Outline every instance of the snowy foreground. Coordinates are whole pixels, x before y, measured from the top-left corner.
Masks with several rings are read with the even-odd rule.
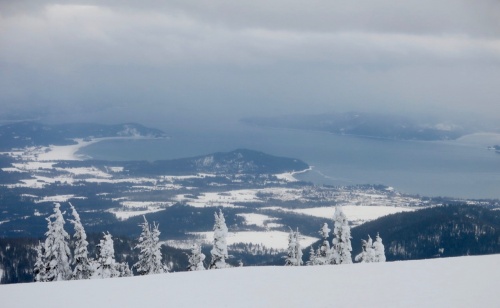
[[[142,307],[146,306],[171,307],[373,307],[500,307],[497,282],[500,275],[500,255],[482,256],[384,263],[356,264],[336,266],[270,267],[248,267],[198,272],[186,272],[137,277],[96,280],[8,285],[0,286],[1,307]]]

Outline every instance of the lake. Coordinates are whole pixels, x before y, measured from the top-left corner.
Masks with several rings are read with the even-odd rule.
[[[455,141],[432,142],[389,140],[351,136],[336,135],[327,133],[280,129],[261,128],[242,125],[238,125],[226,130],[215,130],[211,129],[195,131],[185,130],[165,130],[171,138],[155,140],[114,140],[97,143],[84,148],[81,152],[96,159],[115,160],[157,160],[196,156],[221,151],[229,151],[239,148],[245,148],[262,151],[274,155],[298,158],[313,166],[313,171],[297,176],[303,180],[311,181],[317,184],[345,185],[362,184],[382,184],[394,187],[401,192],[429,196],[442,196],[464,198],[500,198],[500,154],[485,149],[489,145],[500,144],[500,135],[490,134],[480,134],[467,136]]]

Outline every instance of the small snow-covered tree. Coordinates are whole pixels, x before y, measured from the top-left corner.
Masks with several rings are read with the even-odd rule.
[[[332,249],[330,261],[331,264],[347,264],[352,263],[351,252],[352,251],[350,227],[349,227],[347,218],[343,212],[341,206],[337,206],[333,217],[334,223],[334,238],[332,242]]]
[[[133,274],[128,264],[129,263],[123,262],[122,263],[118,263],[116,264],[116,268],[118,272],[118,277],[132,277],[133,275]]]
[[[375,241],[373,244],[374,259],[373,262],[385,262],[386,260],[385,252],[385,248],[382,242],[382,238],[380,237],[378,233]]]
[[[323,242],[319,249],[318,248],[317,257],[315,261],[317,266],[318,265],[322,265],[329,264],[331,257],[331,251],[330,246],[328,240],[329,234],[331,230],[329,228],[327,223],[324,223],[324,224],[320,230],[319,233],[323,238]]]
[[[64,229],[65,222],[60,207],[60,203],[55,203],[54,209],[54,213],[47,218],[48,224],[48,230],[45,234],[46,238],[44,245],[45,256],[44,257],[46,266],[45,267],[45,280],[48,281],[70,280],[72,274],[70,266],[71,255],[68,243],[69,235]]]
[[[97,245],[99,250],[99,254],[97,259],[95,263],[95,269],[92,278],[96,279],[100,279],[118,277],[120,274],[117,268],[117,264],[115,260],[114,251],[114,243],[111,235],[109,232],[104,234],[103,239],[100,240],[100,244]]]
[[[36,254],[37,254],[33,272],[34,274],[34,281],[37,282],[45,282],[46,280],[46,274],[45,276],[46,266],[44,252],[44,246],[40,241],[36,248]]]
[[[354,257],[356,262],[364,263],[368,263],[375,262],[374,259],[374,254],[373,243],[371,238],[368,234],[368,240],[362,240],[362,252]]]
[[[299,238],[300,240],[300,234],[298,230],[295,232],[291,229],[290,228],[289,238],[289,242],[287,251],[287,255],[285,258],[285,266],[299,266],[303,264],[302,255],[302,250],[301,248]]]
[[[329,229],[327,222],[326,224],[325,222],[318,233],[322,236],[324,240],[327,240],[331,231],[330,227]]]
[[[88,279],[92,276],[93,270],[90,261],[88,257],[88,245],[86,233],[80,219],[80,217],[76,210],[74,206],[70,203],[71,208],[74,219],[69,221],[74,225],[75,232],[73,236],[75,239],[75,245],[73,262],[74,266],[72,277],[75,280]]]
[[[134,247],[140,250],[139,256],[139,260],[134,266],[137,270],[140,275],[144,275],[164,273],[165,272],[164,267],[162,263],[161,244],[159,242],[159,238],[160,232],[157,224],[153,224],[152,229],[151,227],[143,215],[144,221],[140,226],[142,227],[142,232],[138,240],[140,242]]]
[[[203,263],[205,259],[205,255],[201,252],[201,246],[195,243],[192,247],[191,251],[191,255],[189,255],[189,263],[188,268],[187,266],[188,271],[194,271],[205,270],[204,264]]]
[[[215,223],[213,228],[214,230],[214,236],[213,247],[211,251],[211,261],[208,269],[219,269],[228,267],[225,261],[228,258],[228,254],[226,238],[228,233],[228,229],[226,225],[224,216],[221,210],[219,210],[219,214],[215,213]]]
[[[317,255],[316,251],[314,250],[313,246],[311,246],[310,251],[309,261],[307,261],[307,265],[317,265],[316,261]]]

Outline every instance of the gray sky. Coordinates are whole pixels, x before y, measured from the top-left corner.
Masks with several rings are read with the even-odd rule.
[[[51,121],[96,121],[109,122],[136,121],[146,123],[190,123],[205,118],[205,123],[223,123],[220,119],[246,116],[345,111],[375,111],[427,113],[443,115],[500,118],[500,0],[389,1],[300,0],[264,0],[161,1],[102,0],[86,1],[0,0],[0,118],[17,113],[34,112]]]

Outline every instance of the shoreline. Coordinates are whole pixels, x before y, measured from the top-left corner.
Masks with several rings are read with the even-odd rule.
[[[139,136],[124,136],[122,137],[108,137],[94,138],[87,141],[82,138],[71,139],[76,142],[76,144],[66,145],[55,145],[31,147],[15,150],[3,153],[15,158],[27,161],[49,162],[56,161],[81,161],[93,158],[87,155],[77,153],[88,146],[102,141],[115,140],[122,140],[159,139],[155,137]]]

